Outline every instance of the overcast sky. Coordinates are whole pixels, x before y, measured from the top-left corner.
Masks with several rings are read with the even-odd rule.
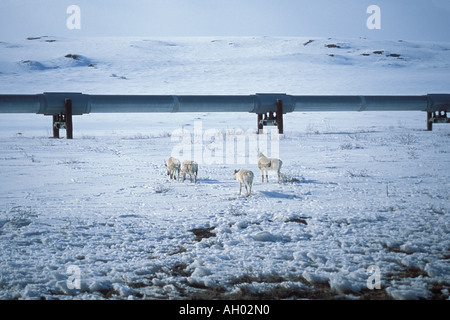
[[[70,0],[0,0],[0,40],[18,39],[42,35],[70,37],[117,36],[283,36],[322,37],[337,37],[346,38],[364,37],[372,39],[399,40],[442,41],[450,42],[450,0],[225,0]],[[381,30],[369,30],[365,24],[370,15],[366,11],[370,5],[378,5],[381,10]],[[80,9],[81,29],[69,30],[65,24],[70,15],[66,12],[69,5],[77,5]]]

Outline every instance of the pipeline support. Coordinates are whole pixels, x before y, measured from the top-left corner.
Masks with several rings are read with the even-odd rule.
[[[72,100],[70,99],[65,99],[65,112],[55,115],[52,116],[53,120],[53,138],[60,138],[59,131],[61,129],[66,129],[66,139],[73,139],[73,124],[72,115],[73,117],[72,110]]]

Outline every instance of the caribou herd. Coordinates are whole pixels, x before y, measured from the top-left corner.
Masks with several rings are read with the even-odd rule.
[[[180,180],[180,174],[184,183],[187,174],[190,178],[190,182],[197,183],[198,165],[195,161],[190,160],[186,160],[182,162],[171,156],[165,164],[167,174],[171,179]],[[278,179],[278,183],[283,182],[283,177],[280,171],[283,162],[279,159],[266,157],[261,151],[258,155],[258,160],[257,165],[261,172],[262,181],[264,184],[264,173],[266,177],[266,182],[268,182],[268,171],[274,171],[277,175]],[[244,169],[234,170],[233,178],[239,183],[239,195],[241,195],[242,185],[243,183],[245,187],[247,197],[251,195],[251,191],[254,175],[252,171]]]

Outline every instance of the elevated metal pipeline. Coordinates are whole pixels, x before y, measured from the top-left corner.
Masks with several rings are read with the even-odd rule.
[[[377,95],[369,96],[347,95],[300,95],[296,96],[281,94],[229,95],[91,95],[79,93],[71,93],[58,92],[56,93],[0,95],[0,113],[31,113],[47,115],[55,115],[64,113],[66,99],[72,99],[73,115],[96,113],[181,112],[246,112],[260,114],[276,111],[277,100],[283,100],[283,113],[296,112],[351,111],[420,111],[433,112],[443,110],[450,110],[450,94],[432,94],[413,96]]]

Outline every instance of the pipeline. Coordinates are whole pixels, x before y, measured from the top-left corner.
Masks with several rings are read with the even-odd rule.
[[[296,112],[349,111],[418,111],[435,112],[443,110],[450,110],[450,94],[432,94],[413,96],[382,96],[378,95],[370,96],[346,95],[321,95],[313,96],[309,95],[295,96],[284,94],[227,95],[91,95],[79,93],[67,93],[59,92],[55,93],[0,95],[0,113],[31,113],[47,115],[56,115],[65,112],[65,99],[72,99],[73,115],[96,113],[179,112],[246,112],[260,114],[276,111],[276,100],[283,100],[283,113]]]
[[[55,138],[59,137],[59,129],[64,127],[67,131],[67,137],[72,138],[72,116],[93,113],[141,113],[206,112],[245,112],[257,114],[257,120],[258,132],[262,132],[264,126],[273,125],[278,127],[279,133],[283,133],[283,114],[294,112],[323,112],[346,111],[425,111],[427,115],[427,130],[432,131],[432,123],[450,123],[447,113],[450,108],[450,94],[431,94],[415,96],[395,96],[321,95],[315,96],[307,95],[297,96],[273,93],[261,93],[253,95],[91,95],[79,93],[71,93],[58,92],[49,93],[22,95],[18,94],[12,95],[0,94],[0,113],[33,113],[53,116],[53,133]]]

